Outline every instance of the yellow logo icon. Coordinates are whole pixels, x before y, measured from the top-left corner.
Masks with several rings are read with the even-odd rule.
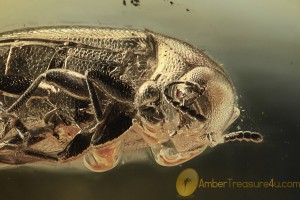
[[[183,170],[178,176],[176,183],[176,188],[179,195],[184,197],[192,195],[197,188],[198,187],[199,179],[198,173],[194,169],[190,168]]]

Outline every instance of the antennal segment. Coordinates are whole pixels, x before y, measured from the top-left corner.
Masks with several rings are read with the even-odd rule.
[[[240,132],[235,132],[224,135],[224,143],[234,141],[243,141],[250,142],[259,143],[263,141],[263,136],[260,134],[255,132],[245,131],[238,131]]]

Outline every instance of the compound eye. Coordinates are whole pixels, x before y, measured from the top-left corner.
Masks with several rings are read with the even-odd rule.
[[[193,105],[200,96],[205,92],[205,88],[204,87],[200,87],[199,84],[192,82],[174,82],[169,85],[165,88],[164,94],[168,102],[178,109],[182,112],[198,120],[204,120],[204,116],[200,114],[197,110]]]

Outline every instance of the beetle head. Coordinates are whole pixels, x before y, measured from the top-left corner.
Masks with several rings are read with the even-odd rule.
[[[209,67],[196,67],[189,71],[177,80],[168,84],[162,89],[159,101],[159,109],[163,114],[163,120],[159,123],[149,123],[145,121],[142,123],[145,133],[153,138],[157,138],[159,143],[163,143],[167,141],[172,143],[178,152],[184,152],[206,147],[208,145],[212,146],[222,141],[221,135],[224,131],[239,115],[239,111],[236,107],[236,98],[234,89],[230,81],[223,71]],[[206,138],[205,135],[212,136]]]
[[[239,115],[239,111],[236,107],[236,98],[234,89],[230,81],[225,73],[216,69],[207,67],[197,67],[183,75],[178,81],[168,84],[164,90],[164,95],[166,102],[173,108],[165,109],[166,111],[175,110],[177,111],[177,117],[178,124],[177,128],[172,130],[173,134],[169,136],[178,151],[185,151],[207,145],[215,145],[222,139],[221,135],[224,131]],[[172,121],[174,116],[172,111],[166,114],[167,121]],[[205,141],[203,139],[203,135],[210,135],[213,137]]]

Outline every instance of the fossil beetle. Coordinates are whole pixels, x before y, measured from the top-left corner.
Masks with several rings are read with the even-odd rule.
[[[234,140],[258,142],[262,142],[262,136],[257,133],[246,131],[223,134],[239,115],[239,111],[237,107],[235,90],[229,77],[220,66],[201,51],[184,42],[149,31],[143,31],[90,27],[45,27],[41,28],[25,29],[0,34],[0,144],[0,162],[15,165],[40,161],[66,162],[82,157],[86,167],[94,171],[106,171],[116,166],[123,151],[149,146],[158,164],[168,166],[178,165],[200,154],[207,147]]]

